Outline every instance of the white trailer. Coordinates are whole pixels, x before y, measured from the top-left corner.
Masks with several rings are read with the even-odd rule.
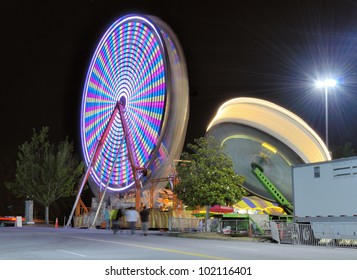
[[[298,165],[292,167],[293,191],[294,222],[300,224],[310,224],[316,238],[357,239],[357,157],[347,158],[315,163]]]

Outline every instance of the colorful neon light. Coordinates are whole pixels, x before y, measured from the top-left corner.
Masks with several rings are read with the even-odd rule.
[[[87,166],[92,157],[98,141],[105,129],[117,101],[123,101],[125,105],[125,120],[131,132],[130,136],[135,160],[138,167],[145,167],[150,160],[154,151],[160,143],[160,135],[164,121],[167,98],[166,63],[163,44],[160,31],[156,27],[149,19],[139,16],[126,16],[115,22],[107,31],[102,38],[93,56],[87,75],[83,93],[81,112],[81,136],[83,156]],[[128,157],[128,152],[123,133],[122,122],[118,114],[115,120],[92,171],[92,177],[98,186],[104,187],[109,179],[109,189],[119,191],[131,187],[134,182],[132,171]],[[112,176],[108,178],[113,167],[114,169]],[[118,161],[114,160],[119,152]]]

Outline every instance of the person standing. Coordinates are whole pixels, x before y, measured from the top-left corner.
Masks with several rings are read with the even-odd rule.
[[[197,231],[200,232],[204,231],[203,230],[203,220],[201,219],[200,218]]]
[[[142,227],[142,231],[144,232],[144,236],[147,236],[148,230],[149,221],[150,209],[145,207],[147,206],[145,204],[140,212],[141,223]]]
[[[103,220],[105,221],[106,225],[106,229],[109,230],[110,230],[110,213],[108,208],[107,206],[104,210],[103,215]]]
[[[127,209],[125,213],[126,217],[126,221],[130,224],[129,225],[131,231],[131,234],[134,235],[135,231],[136,223],[139,219],[139,215],[137,211],[132,207],[132,208]]]
[[[116,213],[116,214],[113,218],[112,222],[113,226],[113,233],[116,234],[118,234],[116,233],[120,230],[121,224],[120,226],[121,220],[121,219],[123,216],[122,210],[123,209],[119,208]]]

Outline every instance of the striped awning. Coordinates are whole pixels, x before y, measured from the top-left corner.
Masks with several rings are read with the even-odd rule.
[[[256,196],[250,196],[246,197],[243,197],[242,200],[232,206],[237,210],[249,210],[263,214],[276,215],[282,215],[286,214],[283,208],[282,208],[276,203],[271,202],[263,199]]]

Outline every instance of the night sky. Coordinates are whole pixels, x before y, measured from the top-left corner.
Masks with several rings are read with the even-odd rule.
[[[73,1],[5,1],[1,6],[2,68],[1,107],[2,132],[1,143],[1,165],[14,165],[19,145],[31,138],[33,128],[40,130],[42,126],[50,126],[50,140],[56,142],[64,140],[67,135],[72,140],[79,155],[80,150],[79,131],[79,115],[82,90],[87,69],[97,44],[108,27],[120,17],[128,13],[138,13],[158,16],[172,28],[180,41],[184,51],[188,68],[190,95],[190,115],[186,143],[203,136],[209,123],[222,103],[235,97],[258,97],[275,103],[299,115],[324,139],[324,90],[315,88],[314,80],[330,75],[338,79],[339,86],[329,92],[329,120],[330,146],[338,146],[350,141],[357,150],[357,93],[356,89],[357,53],[357,0],[309,0],[305,1],[283,0],[187,1],[169,1],[77,0]]]

